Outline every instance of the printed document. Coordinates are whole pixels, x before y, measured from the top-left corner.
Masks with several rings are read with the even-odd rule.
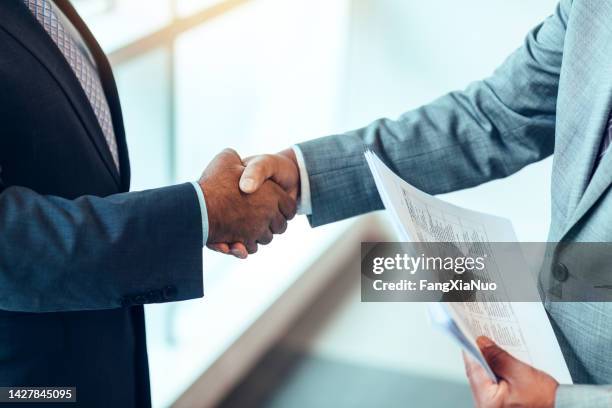
[[[395,175],[373,152],[367,151],[365,155],[383,203],[401,240],[407,242],[429,242],[478,243],[507,242],[510,250],[496,251],[497,246],[493,245],[489,248],[492,257],[500,257],[498,264],[501,269],[490,271],[507,292],[508,299],[512,299],[512,290],[532,290],[536,299],[537,288],[535,279],[523,257],[511,222],[507,219],[465,209],[440,200],[417,189]],[[542,303],[538,302],[511,302],[489,299],[485,302],[443,302],[430,304],[430,317],[433,325],[445,332],[482,366],[495,381],[495,376],[476,345],[476,338],[482,334],[489,337],[515,357],[551,375],[561,384],[571,384],[572,380],[558,343]],[[526,285],[508,285],[509,279],[526,283]],[[503,270],[503,265],[513,265],[512,271]],[[510,262],[500,259],[509,256],[513,257]]]

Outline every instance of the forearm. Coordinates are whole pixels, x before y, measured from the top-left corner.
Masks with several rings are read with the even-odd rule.
[[[525,45],[511,55],[491,77],[473,84],[463,91],[450,93],[420,108],[406,113],[397,120],[381,119],[364,128],[341,135],[335,135],[300,144],[308,174],[312,201],[312,225],[318,225],[377,209],[382,206],[363,156],[364,149],[372,149],[400,176],[424,191],[435,194],[466,188],[514,173],[526,165],[550,155],[554,147],[555,113],[566,21],[571,3],[564,0],[553,15],[528,35]]]
[[[439,194],[470,187],[512,174],[528,164],[542,159],[551,154],[554,143],[554,115],[532,120],[519,121],[515,127],[504,127],[492,122],[491,113],[468,111],[474,106],[475,98],[468,93],[453,93],[415,111],[405,114],[398,120],[381,119],[365,128],[345,134],[333,136],[300,144],[309,178],[313,224],[318,225],[366,212],[383,208],[363,154],[366,149],[372,150],[401,177],[420,189],[431,194]],[[351,207],[339,213],[333,214],[338,202],[350,203]],[[475,84],[474,94],[494,92],[485,89],[487,84]],[[484,123],[476,123],[476,117],[485,118]]]
[[[118,194],[107,197],[84,196],[74,200],[40,195],[29,189],[18,187],[7,188],[0,195],[0,223],[2,230],[0,237],[0,309],[17,311],[40,312],[113,308],[133,304],[193,298],[202,296],[202,218],[196,193],[190,184],[139,192]]]

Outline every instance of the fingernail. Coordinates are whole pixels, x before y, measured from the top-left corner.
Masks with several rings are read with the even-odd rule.
[[[241,259],[245,259],[246,257],[242,251],[235,249],[231,249],[230,252],[236,257],[237,257]]]
[[[255,182],[253,179],[249,178],[246,178],[242,180],[241,179],[240,186],[243,191],[252,191],[255,187]]]
[[[495,345],[495,344],[492,340],[485,336],[481,336],[476,339],[477,343],[480,348],[484,348],[489,347]]]

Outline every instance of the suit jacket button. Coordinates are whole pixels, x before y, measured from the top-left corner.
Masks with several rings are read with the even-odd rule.
[[[569,272],[567,267],[562,263],[559,262],[553,269],[552,274],[553,272],[553,276],[558,282],[563,282],[567,280],[569,276]]]
[[[176,287],[172,286],[166,286],[163,290],[163,299],[167,301],[175,300],[177,295],[177,291]]]

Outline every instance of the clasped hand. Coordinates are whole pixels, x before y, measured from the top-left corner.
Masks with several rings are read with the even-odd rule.
[[[230,149],[225,149],[213,159],[200,178],[199,184],[203,191],[207,208],[209,227],[207,246],[214,250],[242,258],[257,251],[259,244],[267,244],[271,242],[274,234],[282,234],[287,229],[287,221],[292,219],[296,212],[296,201],[299,191],[299,173],[292,150],[286,151],[276,155],[265,155],[248,158],[243,161],[237,153]]]
[[[300,181],[299,170],[294,152],[290,148],[277,154],[255,156],[242,160],[233,150],[225,150],[214,159],[205,171],[200,181],[205,193],[210,221],[209,248],[243,258],[256,251],[258,243],[265,244],[272,240],[272,236],[285,231],[288,221],[296,214],[296,201],[299,194]],[[531,407],[536,408],[553,408],[558,383],[551,376],[518,360],[487,338],[481,336],[477,342],[485,359],[498,378],[499,382],[492,382],[482,367],[464,354],[466,372],[477,408]]]
[[[498,378],[497,382],[492,381],[481,366],[464,353],[465,368],[476,408],[553,408],[558,384],[553,377],[517,359],[500,347],[490,339],[486,337],[478,337],[477,342],[483,356],[487,361],[490,367]]]

